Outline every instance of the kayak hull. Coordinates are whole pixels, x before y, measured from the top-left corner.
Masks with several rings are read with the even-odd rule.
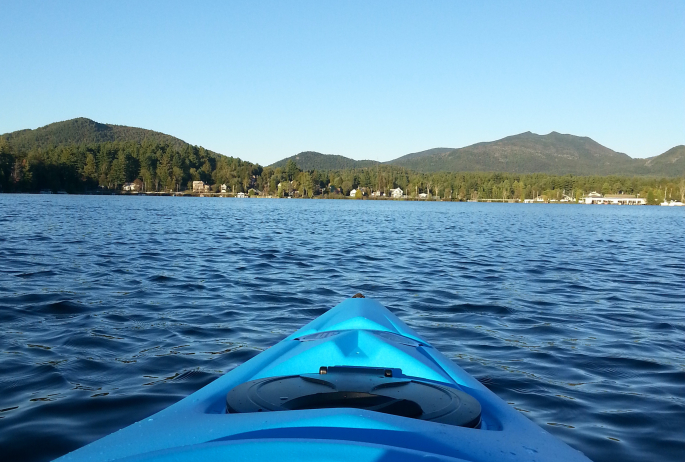
[[[359,298],[346,300],[275,345],[196,392],[156,414],[62,457],[58,461],[115,460],[129,461],[253,460],[277,457],[279,462],[306,460],[412,460],[429,456],[434,460],[501,461],[589,461],[582,453],[568,446],[513,409],[469,374],[443,355],[375,300]],[[349,366],[397,369],[407,377],[454,388],[475,398],[482,407],[481,428],[466,428],[359,409],[338,408],[226,414],[226,395],[233,388],[245,382],[269,377],[319,373],[320,367]]]

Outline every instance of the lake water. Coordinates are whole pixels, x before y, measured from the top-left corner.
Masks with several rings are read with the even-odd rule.
[[[684,460],[685,445],[685,208],[608,206],[188,198],[161,197],[0,195],[0,444],[4,460],[45,461],[68,452],[168,406],[259,353],[357,291],[380,301],[439,349],[530,419],[596,461]]]

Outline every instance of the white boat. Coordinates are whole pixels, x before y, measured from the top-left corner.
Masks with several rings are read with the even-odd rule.
[[[672,200],[668,202],[666,201],[665,201],[660,204],[662,206],[685,206],[685,203],[678,201]]]

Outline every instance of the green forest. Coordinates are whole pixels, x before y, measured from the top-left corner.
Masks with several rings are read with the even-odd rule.
[[[356,160],[337,155],[328,155],[310,151],[306,151],[290,157],[281,160],[269,166],[274,168],[279,167],[284,168],[290,160],[295,162],[297,166],[303,170],[339,170],[372,167],[381,162],[369,160]]]
[[[565,195],[576,198],[593,191],[609,194],[639,194],[655,204],[665,200],[685,200],[685,179],[640,177],[494,173],[465,172],[461,173],[422,173],[396,166],[384,164],[363,168],[301,171],[291,159],[284,167],[265,167],[235,158],[219,155],[201,147],[153,140],[104,142],[43,147],[34,147],[28,151],[16,147],[6,139],[0,137],[0,187],[2,192],[38,192],[42,190],[63,191],[70,193],[103,193],[120,192],[124,183],[137,182],[142,192],[175,192],[192,191],[192,181],[202,180],[215,192],[220,191],[220,185],[226,184],[230,192],[263,196],[323,198],[348,198],[351,190],[358,189],[357,197],[371,197],[372,192],[381,191],[387,196],[390,189],[399,187],[412,199],[425,192],[429,199],[455,200],[522,200],[540,196],[547,200],[559,200]]]

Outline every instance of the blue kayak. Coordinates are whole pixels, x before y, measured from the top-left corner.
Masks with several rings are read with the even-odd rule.
[[[406,460],[437,461],[589,461],[586,456],[557,439],[523,416],[434,348],[378,302],[364,298],[352,298],[344,301],[272,347],[177,403],[150,417],[118,431],[62,457],[59,461],[153,461],[165,462],[274,460],[278,462],[303,461],[385,461]]]

